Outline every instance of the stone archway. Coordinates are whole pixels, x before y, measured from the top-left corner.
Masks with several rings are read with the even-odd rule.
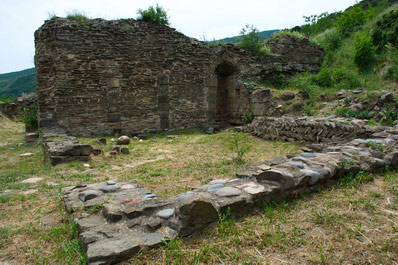
[[[217,77],[217,82],[216,105],[216,112],[215,121],[219,123],[231,123],[232,118],[232,114],[234,111],[234,107],[238,96],[235,90],[235,86],[237,69],[236,65],[229,61],[223,61],[215,68],[215,73]]]

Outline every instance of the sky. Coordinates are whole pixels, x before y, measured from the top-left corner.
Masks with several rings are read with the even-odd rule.
[[[240,30],[247,24],[252,25],[260,31],[267,30],[291,28],[304,23],[303,16],[344,10],[357,2],[355,0],[249,0],[121,0],[0,0],[0,74],[34,67],[34,32],[52,15],[63,17],[69,12],[77,10],[92,18],[118,19],[123,18],[137,18],[137,9],[144,9],[158,4],[166,10],[172,27],[188,36],[203,40],[210,40],[239,35]]]

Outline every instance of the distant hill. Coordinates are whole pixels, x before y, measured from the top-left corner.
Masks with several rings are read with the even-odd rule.
[[[263,31],[259,32],[260,41],[261,40],[265,40],[269,38],[274,34],[279,32],[281,30],[265,30],[267,31]],[[235,37],[230,37],[218,40],[216,41],[225,42],[233,42],[231,43],[237,42],[237,41],[240,36],[233,36]]]
[[[27,93],[36,92],[36,75],[35,68],[30,68],[22,71],[0,74],[0,97],[4,96],[9,97],[18,97],[22,95],[22,93]]]

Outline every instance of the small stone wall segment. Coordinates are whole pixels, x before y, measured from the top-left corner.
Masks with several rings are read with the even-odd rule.
[[[90,161],[90,155],[93,151],[93,147],[88,144],[83,144],[78,141],[75,137],[58,135],[47,135],[42,136],[43,142],[42,146],[44,150],[44,154],[51,164],[54,165],[76,161]]]
[[[34,105],[37,105],[38,100],[37,98],[37,94],[33,93],[31,93],[22,96],[18,98],[13,102],[7,103],[0,102],[0,112],[1,112],[10,117],[22,118],[23,117],[25,108],[29,108]]]
[[[308,56],[291,58],[287,55],[263,55],[231,45],[226,45],[220,48],[211,46],[188,37],[167,26],[130,19],[109,21],[98,19],[83,21],[77,21],[59,18],[49,20],[35,32],[35,58],[39,111],[39,126],[42,132],[48,132],[60,127],[67,135],[84,136],[94,135],[127,134],[138,132],[199,127],[202,123],[214,123],[216,112],[216,98],[219,80],[216,70],[219,65],[226,63],[231,65],[234,70],[231,74],[234,81],[247,79],[254,80],[268,80],[279,74],[290,76],[302,71],[317,72],[320,66],[315,63],[324,55],[315,53],[315,58]],[[237,85],[228,90],[231,104],[228,108],[231,121],[236,123],[250,109],[249,100]],[[295,45],[308,45],[297,40]]]
[[[66,208],[69,212],[84,210],[77,222],[80,238],[86,251],[89,264],[112,264],[130,258],[142,250],[160,246],[163,240],[172,239],[178,236],[187,236],[193,234],[195,230],[205,228],[210,224],[217,222],[219,214],[229,213],[232,217],[240,217],[265,203],[274,201],[278,202],[296,197],[307,190],[328,185],[332,181],[348,174],[355,174],[363,170],[373,173],[384,170],[385,166],[394,169],[398,168],[398,130],[383,130],[373,134],[371,138],[354,140],[343,145],[310,145],[299,155],[243,166],[234,179],[218,179],[172,198],[160,198],[134,183],[112,180],[101,183],[88,183],[64,189],[64,200]],[[384,153],[376,148],[370,148],[365,145],[366,141],[385,146]],[[92,207],[100,211],[93,214]]]
[[[292,142],[300,141],[316,143],[323,142],[347,142],[356,138],[367,138],[376,133],[390,130],[394,132],[396,131],[392,128],[380,126],[366,126],[363,120],[339,118],[335,117],[324,118],[306,117],[289,117],[285,116],[281,117],[256,117],[251,124],[245,126],[244,130],[251,133],[256,136],[266,139],[275,140],[286,140]]]

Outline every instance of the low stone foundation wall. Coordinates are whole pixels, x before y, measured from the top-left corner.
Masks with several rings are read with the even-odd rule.
[[[268,202],[285,200],[299,196],[303,191],[328,185],[332,181],[349,174],[355,175],[362,171],[371,173],[384,170],[386,166],[393,169],[398,168],[398,131],[393,129],[373,128],[375,129],[359,131],[365,135],[372,133],[370,138],[357,139],[340,145],[313,144],[303,148],[304,152],[296,156],[291,156],[244,166],[237,174],[237,178],[214,180],[207,184],[172,198],[160,198],[134,183],[110,180],[102,183],[84,184],[64,189],[65,194],[64,198],[66,209],[70,212],[84,210],[77,222],[80,238],[86,251],[89,264],[113,264],[136,255],[139,251],[159,246],[163,240],[192,235],[195,230],[205,228],[210,224],[217,222],[219,214],[229,213],[232,217],[240,217]],[[324,139],[343,140],[343,135],[355,138],[354,125],[346,129],[335,124],[335,128],[331,125],[330,132],[337,131],[338,137],[324,137]],[[308,134],[322,127],[323,123],[317,124],[315,119],[284,119],[273,119],[277,122],[287,120],[291,123],[310,122]],[[296,133],[291,138],[307,135],[303,132]],[[270,119],[263,123],[273,128]],[[96,207],[99,211],[93,214],[92,207]],[[284,121],[285,127],[281,132],[289,132]],[[280,124],[275,128],[284,128]],[[258,119],[251,126],[259,123]]]
[[[258,117],[254,119],[252,123],[246,126],[243,130],[261,138],[273,140],[286,140],[291,142],[302,141],[315,143],[326,142],[347,142],[356,138],[367,138],[376,133],[389,130],[389,127],[377,126],[367,126],[363,120],[331,117],[327,118],[301,117]]]

